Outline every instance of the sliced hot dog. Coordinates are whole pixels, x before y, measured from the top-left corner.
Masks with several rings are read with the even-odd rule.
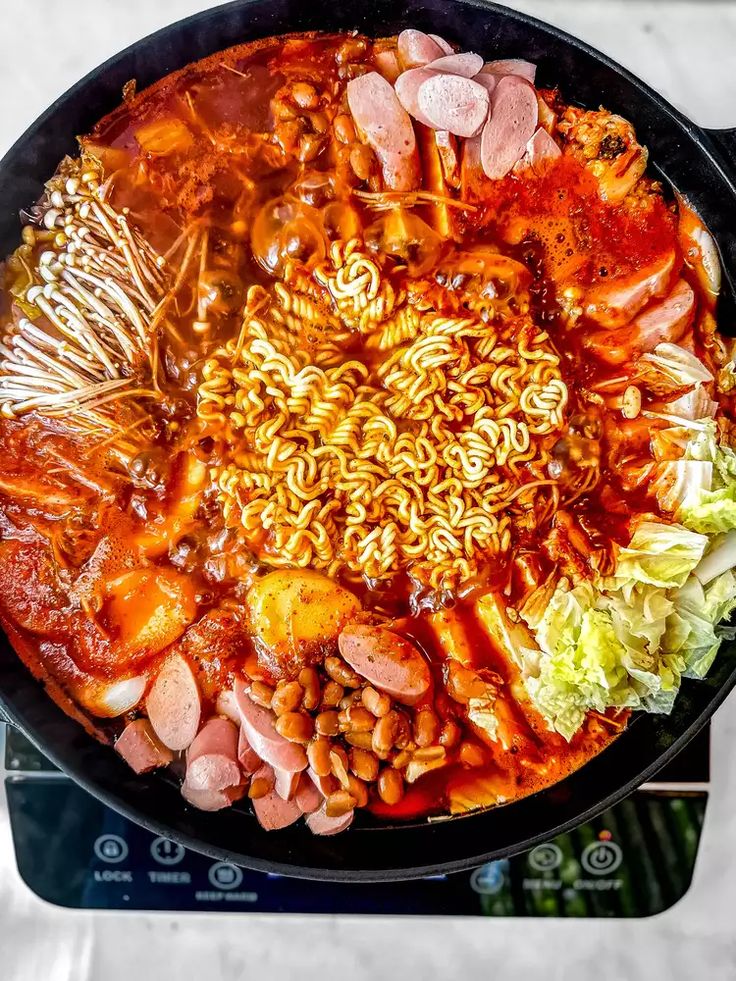
[[[526,152],[529,163],[537,173],[542,173],[548,167],[551,162],[561,156],[561,150],[553,138],[544,129],[539,128],[527,144]]]
[[[299,772],[306,769],[308,763],[305,751],[299,744],[290,742],[280,735],[275,729],[275,715],[269,710],[255,703],[249,696],[247,686],[236,682],[235,690],[236,698],[245,734],[252,748],[263,761],[269,765],[293,772]]]
[[[403,637],[383,627],[353,624],[343,629],[338,641],[340,653],[353,669],[377,688],[405,704],[414,705],[430,689],[431,677],[427,663],[414,645]]]
[[[649,307],[634,320],[632,327],[634,342],[642,352],[650,352],[660,343],[677,343],[681,338],[689,326],[695,306],[695,293],[689,284],[681,278],[670,294],[663,300]]]
[[[536,76],[536,65],[523,59],[505,59],[503,60],[497,60],[485,63],[480,72],[502,76],[513,75],[523,77],[533,84]]]
[[[173,759],[173,753],[157,738],[148,719],[137,719],[128,724],[115,743],[115,749],[136,773],[141,774],[171,763]]]
[[[291,772],[277,768],[274,768],[275,781],[274,788],[277,794],[284,800],[290,800],[295,797],[298,785],[301,777],[301,773]]]
[[[155,679],[146,699],[146,709],[152,726],[159,739],[171,750],[178,751],[186,749],[195,737],[199,727],[201,712],[201,701],[199,687],[191,667],[184,657],[178,654],[172,654],[167,658]]]
[[[384,181],[388,188],[401,191],[412,190],[418,185],[420,177],[418,156],[414,131],[410,117],[400,102],[392,85],[375,71],[349,80],[347,87],[347,100],[353,119],[361,137],[374,151],[381,165]]]
[[[452,45],[440,36],[430,32],[428,35],[441,49],[447,56],[455,53]]]
[[[481,56],[471,52],[465,52],[442,56],[431,62],[426,66],[436,71],[472,78],[483,69],[483,60]]]
[[[474,76],[473,80],[484,87],[488,93],[490,97],[497,86],[500,77],[489,73],[484,73],[482,72]]]
[[[185,782],[192,790],[222,790],[237,785],[242,781],[238,757],[238,728],[229,719],[213,718],[206,722],[191,744],[187,754],[187,766]]]
[[[418,103],[418,91],[420,86],[430,78],[434,77],[434,72],[426,68],[415,68],[402,73],[395,82],[395,90],[401,104],[408,113],[424,125],[433,128],[433,125],[428,118],[421,110]]]
[[[238,747],[238,758],[243,771],[248,775],[255,773],[262,765],[262,761],[258,755],[252,748],[247,738],[244,727],[241,725],[239,734]]]
[[[447,54],[441,45],[429,35],[417,30],[408,29],[401,32],[398,37],[397,47],[399,60],[404,69],[420,67]]]
[[[500,79],[491,97],[491,115],[483,129],[481,144],[481,160],[484,172],[490,179],[499,179],[505,176],[522,157],[528,142],[534,134],[538,117],[538,105],[535,91],[531,85],[519,76],[509,75]]]
[[[307,771],[309,777],[324,798],[334,791],[337,785],[337,779],[331,774],[324,777],[319,776],[310,766]]]
[[[329,817],[325,812],[324,807],[307,815],[306,822],[310,830],[314,834],[324,836],[336,834],[346,830],[352,822],[354,817],[353,809],[338,817]]]
[[[233,787],[222,790],[199,790],[191,787],[185,781],[180,790],[185,800],[200,810],[212,812],[231,806],[234,802],[242,797],[245,791],[244,786]]]
[[[587,317],[604,327],[613,328],[621,327],[627,323],[643,309],[650,300],[665,295],[669,287],[675,263],[675,253],[670,251],[642,269],[630,275],[595,287],[587,293],[585,311]]]
[[[489,107],[489,97],[487,89],[470,79],[455,75],[444,75],[440,74],[428,79],[420,85],[417,95],[418,105],[421,112],[427,117],[434,128],[448,131],[460,137],[471,137],[480,131],[487,116]]]
[[[309,814],[319,809],[324,802],[324,796],[309,776],[303,773],[296,793],[295,799],[301,811],[305,814]]]
[[[259,823],[266,831],[280,830],[294,823],[303,815],[295,800],[284,800],[276,791],[275,787],[263,796],[252,800],[253,808]],[[261,777],[274,779],[271,767],[265,766],[254,774],[254,779]]]

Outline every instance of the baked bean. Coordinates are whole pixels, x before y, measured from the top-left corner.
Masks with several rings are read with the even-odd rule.
[[[311,711],[315,710],[320,703],[320,682],[319,675],[315,668],[311,667],[305,667],[300,672],[298,678],[299,682],[304,689],[303,706],[306,710]]]
[[[412,734],[411,725],[409,720],[405,713],[401,711],[397,711],[397,727],[394,739],[394,744],[397,749],[401,750],[407,747],[412,741]]]
[[[270,792],[273,787],[273,781],[265,777],[257,777],[251,780],[248,790],[248,797],[253,800],[261,798]]]
[[[293,742],[308,744],[314,732],[314,725],[312,719],[306,714],[299,712],[289,712],[277,718],[275,725],[276,730],[286,739]]]
[[[331,766],[331,770],[334,775],[340,782],[343,788],[347,789],[348,783],[348,768],[349,762],[346,751],[340,746],[333,746],[330,753]]]
[[[445,748],[438,745],[433,745],[415,750],[412,755],[412,759],[419,762],[428,762],[444,758],[446,754]]]
[[[457,723],[452,720],[447,720],[442,727],[439,737],[439,744],[447,748],[451,748],[458,744],[461,737],[461,730]]]
[[[332,767],[332,763],[330,758],[331,744],[326,738],[315,738],[307,747],[307,756],[310,766],[316,775],[320,777],[326,777],[331,773]]]
[[[404,791],[404,785],[402,776],[396,769],[386,768],[379,775],[377,787],[379,795],[386,804],[392,805],[396,804],[402,799]]]
[[[361,705],[353,704],[340,715],[345,717],[345,728],[351,731],[366,732],[372,731],[376,722],[376,717]]]
[[[322,149],[325,143],[323,135],[312,133],[306,133],[300,137],[297,157],[302,162],[311,162],[316,158]]]
[[[297,114],[293,106],[284,100],[279,98],[274,98],[271,102],[271,110],[274,116],[278,120],[292,120],[296,119]]]
[[[343,144],[348,144],[356,141],[356,132],[351,117],[345,113],[341,113],[335,118],[333,126],[336,139]]]
[[[342,698],[338,704],[341,711],[345,711],[351,707],[359,698],[359,692],[353,691]]]
[[[439,721],[435,713],[430,708],[422,708],[415,714],[413,730],[414,740],[418,747],[426,747],[436,742],[439,736],[440,730],[440,726]]]
[[[376,160],[372,150],[367,146],[363,144],[355,144],[352,148],[350,154],[350,164],[354,172],[359,179],[363,181],[367,180],[375,170]]]
[[[302,687],[296,680],[278,685],[273,695],[271,705],[272,710],[279,716],[289,712],[293,712],[300,706],[304,692]]]
[[[384,693],[380,693],[369,685],[362,690],[361,699],[364,706],[375,716],[380,718],[388,714],[391,708],[391,699]]]
[[[307,82],[297,82],[292,85],[290,94],[293,101],[299,108],[309,110],[316,109],[319,103],[319,96],[317,91],[314,86]]]
[[[331,680],[325,685],[322,695],[322,705],[326,707],[336,707],[345,696],[345,691],[343,687],[335,681]]]
[[[409,749],[405,749],[396,754],[390,764],[396,769],[404,769],[413,758],[413,751]]]
[[[297,120],[290,120],[278,123],[275,127],[274,132],[275,137],[284,153],[293,153],[300,144],[300,140],[303,130],[303,124]]]
[[[476,767],[483,766],[485,761],[483,752],[480,747],[472,743],[467,742],[463,742],[459,748],[458,757],[462,764],[469,767]]]
[[[368,790],[365,783],[360,779],[352,774],[348,774],[348,785],[346,789],[355,800],[358,807],[365,807],[368,802]]]
[[[324,669],[331,679],[348,688],[358,688],[361,683],[359,676],[340,658],[336,656],[328,656],[325,660],[324,665]]]
[[[251,685],[249,693],[252,700],[257,704],[270,709],[274,692],[270,686],[261,681],[253,681]]]
[[[308,119],[313,132],[317,134],[325,134],[329,127],[329,120],[325,113],[321,112],[314,112],[309,114]]]
[[[325,803],[325,813],[330,817],[339,817],[345,814],[356,806],[356,799],[345,789],[341,789],[329,795]]]
[[[373,731],[372,748],[375,754],[382,759],[386,759],[390,751],[393,747],[399,728],[399,715],[394,709],[385,716],[378,720]]]
[[[361,748],[353,747],[349,754],[350,768],[353,774],[362,780],[370,783],[377,779],[379,767],[379,762],[376,756],[371,752]]]
[[[315,720],[315,726],[316,730],[320,735],[329,736],[337,735],[340,729],[340,718],[338,712],[334,710],[327,710],[318,714]]]
[[[355,732],[349,731],[344,734],[345,741],[352,746],[367,750],[372,750],[372,732]]]

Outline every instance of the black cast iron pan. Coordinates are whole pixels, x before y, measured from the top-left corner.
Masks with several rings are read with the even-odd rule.
[[[735,329],[733,282],[727,272],[736,273],[736,130],[704,132],[628,72],[583,43],[528,16],[477,0],[239,0],[176,23],[131,46],[80,81],[43,114],[0,162],[0,256],[14,249],[19,237],[18,211],[36,200],[62,156],[76,151],[75,138],[120,103],[122,84],[134,77],[142,89],[170,72],[228,46],[274,34],[307,30],[359,30],[373,36],[392,35],[409,26],[434,32],[488,58],[524,57],[538,64],[540,84],[559,84],[567,100],[594,108],[602,104],[632,120],[653,161],[672,186],[687,197],[715,234],[726,270],[720,329]],[[15,655],[7,639],[0,635],[0,703],[9,720],[23,730],[41,751],[93,795],[139,824],[203,853],[252,868],[295,876],[346,881],[396,880],[464,869],[524,850],[584,822],[626,796],[672,758],[708,720],[736,683],[736,643],[725,645],[705,682],[686,682],[670,717],[641,716],[603,753],[556,786],[516,803],[473,815],[387,827],[364,820],[340,836],[319,839],[300,826],[268,835],[245,810],[201,813],[186,806],[175,784],[165,776],[136,777],[111,749],[100,745],[55,705]]]

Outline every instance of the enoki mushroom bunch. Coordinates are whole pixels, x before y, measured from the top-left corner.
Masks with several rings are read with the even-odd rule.
[[[335,573],[343,569],[379,581],[408,568],[413,577],[435,589],[452,589],[477,574],[490,557],[510,550],[514,512],[533,515],[536,493],[542,493],[548,452],[562,428],[568,393],[548,336],[524,316],[506,322],[444,316],[433,309],[417,309],[392,287],[376,262],[354,244],[334,247],[329,260],[298,290],[277,283],[270,294],[256,286],[249,293],[241,335],[216,351],[205,365],[197,413],[231,447],[229,462],[213,472],[228,523],[239,526],[251,547],[275,565],[307,566]]]
[[[67,159],[49,184],[37,215],[37,225],[25,227],[27,285],[19,300],[26,315],[17,321],[0,343],[0,413],[11,418],[35,410],[58,417],[87,431],[106,433],[121,429],[121,422],[110,409],[123,398],[151,393],[140,385],[151,380],[152,318],[167,289],[163,261],[122,214],[106,203],[100,165],[92,158]]]

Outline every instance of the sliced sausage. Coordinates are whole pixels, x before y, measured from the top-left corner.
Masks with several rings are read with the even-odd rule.
[[[434,128],[430,120],[421,110],[418,103],[418,91],[420,86],[430,78],[434,77],[435,73],[426,68],[415,68],[402,73],[395,82],[395,90],[401,104],[410,115],[426,126]]]
[[[431,682],[429,667],[416,647],[403,637],[383,627],[354,624],[344,628],[339,638],[339,650],[343,657],[354,670],[377,688],[404,704],[414,705],[428,690]]]
[[[670,294],[663,300],[649,307],[634,320],[632,327],[634,342],[642,352],[652,351],[660,342],[677,343],[690,325],[695,306],[695,293],[689,284],[681,278]]]
[[[481,160],[484,172],[491,179],[499,179],[505,176],[522,157],[528,142],[534,134],[538,118],[538,105],[535,91],[531,85],[519,76],[509,75],[500,79],[491,97],[491,115],[484,127],[481,142]]]
[[[300,782],[296,792],[295,800],[303,814],[309,814],[319,809],[324,802],[324,796],[309,775],[302,774]]]
[[[173,753],[157,738],[148,719],[137,719],[127,725],[115,743],[115,749],[136,773],[141,774],[171,763],[173,759]]]
[[[252,805],[259,824],[267,831],[280,830],[294,823],[303,815],[295,800],[284,800],[276,791],[275,787],[263,796],[252,800]],[[254,780],[261,777],[273,779],[273,773],[270,766],[264,766],[254,774]]]
[[[323,808],[320,809],[306,816],[306,823],[312,833],[318,835],[325,836],[337,834],[347,829],[353,821],[354,815],[353,809],[338,817],[329,817]]]
[[[274,768],[275,781],[274,786],[275,791],[283,800],[290,800],[295,797],[298,785],[302,774],[283,770],[278,768]]]
[[[543,173],[552,161],[561,156],[561,149],[552,137],[544,129],[539,128],[527,144],[526,152],[529,163],[537,173]]]
[[[489,73],[478,73],[472,80],[481,85],[486,89],[490,97],[497,86],[500,77]]]
[[[530,83],[534,84],[536,75],[536,65],[523,59],[506,59],[487,62],[479,71],[484,74],[492,74],[500,76],[518,76],[527,79]]]
[[[204,725],[191,744],[188,751],[185,781],[192,790],[223,790],[241,783],[241,775],[238,757],[238,728],[230,720],[219,718],[212,718]]]
[[[410,117],[400,102],[392,85],[375,71],[349,80],[347,87],[347,100],[353,119],[362,139],[372,147],[381,165],[384,182],[388,188],[401,191],[411,190],[418,186],[420,178],[419,163],[415,136]]]
[[[201,790],[191,787],[185,782],[181,788],[182,795],[186,801],[198,809],[211,812],[223,809],[230,806],[244,795],[245,790],[244,786],[233,787],[222,790]]]
[[[258,755],[251,746],[247,738],[244,727],[241,725],[239,734],[238,745],[238,758],[243,771],[248,775],[255,773],[262,766],[262,761]]]
[[[447,53],[441,45],[429,35],[417,30],[408,29],[401,32],[398,37],[397,47],[398,55],[401,65],[405,69],[423,66]]]
[[[428,35],[441,49],[447,56],[455,53],[452,45],[440,36],[430,32]]]
[[[304,770],[308,764],[306,754],[302,746],[288,741],[277,732],[275,726],[275,715],[269,710],[257,704],[250,698],[247,686],[236,682],[235,693],[243,727],[248,741],[255,752],[266,764],[286,770],[297,772]]]
[[[593,332],[584,339],[584,346],[605,363],[618,366],[632,360],[641,353],[653,351],[661,342],[675,343],[683,337],[692,319],[695,307],[695,293],[686,281],[680,280],[667,298],[651,306],[636,318],[627,329]]]
[[[652,299],[663,296],[667,293],[672,277],[675,261],[675,251],[670,251],[645,267],[626,277],[616,279],[609,283],[598,285],[589,291],[586,298],[585,311],[587,317],[605,328],[616,328],[625,325],[645,307]]]
[[[481,56],[470,52],[456,53],[446,55],[431,62],[426,66],[436,71],[472,78],[483,69],[483,60]]]
[[[489,106],[489,95],[485,88],[470,79],[454,75],[437,75],[420,84],[417,96],[419,110],[430,120],[433,127],[450,132],[459,137],[471,137],[479,132],[488,114]]]
[[[146,708],[151,724],[159,739],[171,750],[180,751],[188,747],[196,735],[199,727],[201,712],[201,699],[198,683],[191,667],[185,658],[178,654],[172,654],[167,658],[155,679],[146,699]]]
[[[325,777],[320,776],[309,766],[307,773],[312,782],[322,795],[326,798],[333,791],[337,783],[336,778],[331,774]]]

